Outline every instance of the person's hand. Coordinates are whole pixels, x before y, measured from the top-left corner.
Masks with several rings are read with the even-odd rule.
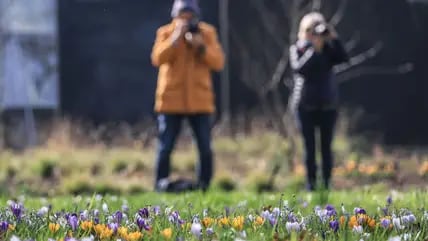
[[[324,46],[325,42],[324,38],[321,36],[316,35],[312,35],[310,41],[311,41],[314,48],[316,52],[321,52]]]
[[[186,33],[185,38],[188,43],[195,49],[200,47],[204,45],[204,41],[202,35],[199,33]]]
[[[179,19],[177,19],[176,22],[175,28],[172,35],[172,40],[173,44],[175,44],[183,37],[186,32],[188,28],[188,24],[185,20]]]
[[[328,26],[328,27],[330,34],[326,37],[330,40],[336,39],[338,38],[338,34],[335,28],[333,27],[335,26],[329,25]]]

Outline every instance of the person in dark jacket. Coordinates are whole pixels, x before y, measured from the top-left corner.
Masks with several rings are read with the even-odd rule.
[[[338,87],[335,81],[333,69],[334,66],[348,61],[348,56],[334,28],[327,24],[323,15],[317,12],[312,12],[303,17],[300,24],[297,42],[290,47],[290,63],[294,73],[294,83],[293,92],[291,98],[291,109],[297,117],[298,122],[298,126],[303,138],[307,180],[307,189],[311,191],[315,190],[317,185],[316,144],[316,130],[320,131],[322,162],[322,168],[324,189],[330,187],[331,174],[333,166],[333,160],[332,145],[336,121],[338,113]]]

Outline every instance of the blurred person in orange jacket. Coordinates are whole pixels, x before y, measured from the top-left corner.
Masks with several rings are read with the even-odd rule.
[[[159,138],[155,178],[155,191],[168,191],[170,168],[170,157],[172,153],[184,119],[188,120],[198,147],[199,159],[196,188],[207,190],[210,184],[213,174],[213,154],[211,146],[211,117],[215,110],[215,99],[211,76],[213,71],[221,71],[224,66],[224,53],[219,42],[216,27],[199,20],[200,10],[197,0],[175,0],[171,11],[172,22],[159,28],[156,34],[156,39],[152,51],[151,57],[153,65],[159,68],[158,80],[156,92],[155,111],[158,115]]]

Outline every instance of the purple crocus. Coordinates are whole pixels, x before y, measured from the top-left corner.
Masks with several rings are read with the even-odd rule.
[[[66,237],[65,236],[64,241],[78,241],[78,240],[72,237]]]
[[[269,223],[273,226],[275,226],[277,222],[276,218],[272,215],[269,217]]]
[[[84,221],[88,219],[88,211],[86,210],[82,211],[80,213],[80,220]]]
[[[393,201],[391,196],[388,196],[387,200],[387,204],[390,205],[392,204],[392,200]]]
[[[138,211],[138,212],[140,216],[144,218],[148,218],[149,216],[149,212],[148,208],[143,208]]]
[[[361,214],[366,214],[366,213],[365,209],[357,207],[357,208],[354,209],[354,211],[356,215]]]
[[[171,213],[168,218],[171,223],[177,223],[180,218],[179,212],[178,211],[175,211],[171,212]]]
[[[108,226],[112,231],[113,229],[113,233],[116,234],[119,227],[120,226],[116,223],[112,223],[108,224]]]
[[[383,228],[389,228],[391,223],[391,220],[386,218],[382,219],[380,223]]]
[[[78,219],[77,215],[75,214],[71,214],[68,218],[68,223],[73,231],[75,231],[77,229],[79,220]]]
[[[389,211],[387,207],[383,208],[382,209],[383,213],[386,217],[388,215]]]
[[[213,235],[214,233],[214,232],[213,228],[207,228],[206,230],[206,234],[209,236]]]
[[[0,222],[0,233],[3,233],[7,231],[9,226],[8,222],[4,221]]]
[[[337,214],[337,213],[335,209],[332,205],[328,204],[327,206],[326,204],[325,210],[327,211],[326,213],[329,217],[336,216]]]
[[[120,224],[122,222],[123,218],[123,213],[120,211],[116,211],[115,215],[114,213],[114,218],[116,221],[116,222]]]
[[[121,209],[123,210],[121,211],[126,213],[130,210],[129,209],[128,205],[124,204],[123,204]]]
[[[150,226],[146,219],[142,218],[143,217],[138,216],[136,222],[136,223],[140,230],[144,230],[143,229],[147,231],[150,230]]]
[[[329,224],[330,228],[335,232],[337,232],[339,228],[339,222],[336,220],[332,220],[334,221],[330,221]]]
[[[231,207],[225,207],[225,214],[227,218],[229,216],[231,211],[230,208]]]
[[[12,203],[10,206],[10,208],[14,216],[19,220],[21,219],[24,207],[23,206],[23,205],[16,203]]]
[[[160,206],[154,206],[153,209],[154,216],[155,214],[156,216],[160,215],[160,210],[161,212]]]
[[[288,221],[291,222],[297,222],[298,221],[296,216],[292,213],[291,212],[288,216]]]

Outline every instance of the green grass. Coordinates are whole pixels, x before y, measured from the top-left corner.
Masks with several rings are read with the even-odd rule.
[[[314,208],[319,205],[322,209],[327,204],[332,204],[336,209],[338,215],[330,220],[337,219],[343,216],[342,207],[352,215],[356,206],[366,209],[368,215],[377,222],[375,228],[364,227],[364,233],[370,233],[370,237],[362,240],[386,240],[390,237],[407,233],[413,235],[411,240],[424,240],[428,239],[427,220],[423,219],[428,202],[428,193],[423,190],[414,190],[403,193],[394,191],[388,192],[381,188],[360,188],[353,191],[340,191],[327,194],[322,192],[314,193],[301,192],[295,193],[290,191],[259,194],[244,191],[224,193],[219,190],[212,190],[205,194],[198,192],[177,195],[173,194],[166,194],[148,193],[136,195],[121,196],[109,195],[60,196],[53,198],[37,198],[29,196],[18,196],[16,201],[20,200],[24,205],[26,210],[22,219],[18,221],[9,213],[6,204],[7,198],[0,198],[3,208],[0,215],[0,221],[7,221],[15,226],[15,230],[2,233],[2,240],[8,240],[11,236],[15,235],[23,240],[30,238],[37,240],[57,239],[64,238],[71,228],[63,218],[64,214],[57,216],[53,215],[62,210],[66,213],[77,213],[88,209],[90,214],[96,209],[100,210],[100,223],[108,223],[109,218],[125,204],[129,207],[129,223],[122,222],[121,226],[128,228],[128,232],[140,230],[135,223],[134,215],[142,208],[159,206],[161,210],[160,216],[156,216],[151,212],[150,231],[141,230],[144,236],[142,240],[166,240],[160,233],[167,228],[172,228],[172,240],[179,238],[186,240],[197,240],[191,231],[192,218],[198,216],[201,221],[206,209],[207,216],[217,220],[228,215],[231,224],[221,227],[217,224],[210,225],[217,238],[207,235],[205,226],[203,230],[204,240],[236,240],[240,238],[244,240],[272,240],[275,235],[280,240],[298,240],[293,238],[294,233],[287,230],[287,219],[279,218],[276,228],[269,224],[267,219],[261,227],[253,225],[250,218],[259,216],[269,206],[272,210],[276,207],[286,208],[281,210],[296,215],[300,221],[302,216],[309,222],[304,230],[297,232],[298,236],[305,235],[303,240],[321,240],[321,234],[325,234],[328,240],[358,240],[365,235],[355,233],[346,225],[342,226],[337,233],[333,232],[328,223],[322,223],[314,213]],[[411,211],[415,216],[417,220],[413,225],[403,229],[396,229],[386,230],[378,225],[384,215],[381,209],[385,207],[389,196],[394,200],[389,208],[390,212],[400,216],[400,210],[405,209]],[[169,215],[164,213],[168,211],[178,211],[183,222],[190,225],[177,226],[168,220]],[[52,205],[48,216],[38,217],[33,214],[43,206]],[[83,232],[82,228],[78,228],[73,234],[76,238],[89,237],[90,232]],[[58,223],[62,227],[55,233],[50,233],[48,223]],[[245,219],[241,230],[238,221],[233,222],[234,218],[241,216]],[[103,213],[103,203],[107,204],[108,212]],[[117,236],[113,236],[107,240],[116,240]]]

